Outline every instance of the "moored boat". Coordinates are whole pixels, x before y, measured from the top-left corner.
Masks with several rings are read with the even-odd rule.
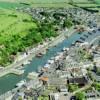
[[[20,82],[15,85],[15,86],[19,88],[26,84],[26,80],[21,80]]]

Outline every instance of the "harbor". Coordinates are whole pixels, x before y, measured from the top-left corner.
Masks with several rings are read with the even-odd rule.
[[[100,8],[100,0],[46,0],[42,0],[44,1],[38,0],[0,0],[0,100],[99,100],[100,98]]]
[[[3,86],[1,87],[0,88],[0,94],[4,93],[12,89],[13,89],[17,82],[18,83],[20,80],[25,79],[26,79],[28,74],[29,73],[33,71],[37,71],[38,68],[44,66],[47,61],[48,60],[52,57],[54,57],[57,53],[58,52],[62,51],[63,47],[67,47],[71,46],[72,42],[76,41],[80,36],[79,34],[75,33],[76,34],[72,34],[69,38],[64,40],[60,43],[58,43],[58,44],[55,48],[55,46],[50,48],[49,51],[47,51],[45,55],[44,55],[40,58],[35,57],[33,58],[31,63],[26,65],[23,65],[25,66],[21,69],[26,71],[23,72],[25,73],[20,76],[11,74],[8,74],[0,78],[0,86]],[[10,81],[13,79],[13,82]]]
[[[36,56],[36,57],[40,57],[46,53],[47,48],[52,47],[57,44],[61,42],[65,39],[65,35],[64,37],[65,34],[63,33],[54,39],[57,41],[53,41],[55,40],[49,42],[45,45],[44,45],[41,47],[35,49],[35,51],[33,50],[28,51],[28,55],[24,54],[21,58],[20,56],[20,59],[17,60],[12,64],[8,66],[6,66],[8,67],[1,70],[0,71],[2,71],[2,73],[0,73],[0,77],[1,77],[10,73],[11,73],[12,67],[16,69],[23,67],[28,64],[31,64],[29,63],[33,60],[31,59]]]
[[[10,73],[17,75],[22,75],[24,72],[24,70],[16,69],[10,69],[12,70],[7,70],[3,73],[0,74],[0,77],[2,77],[8,74],[12,74]]]
[[[29,75],[29,73],[32,73],[34,71],[38,72],[39,70],[37,69],[41,69],[44,65],[45,69],[46,67],[50,67],[45,63],[49,62],[47,63],[52,64],[53,62],[54,56],[55,56],[61,52],[62,50],[65,51],[67,46],[67,50],[71,45],[72,47],[72,44],[76,42],[76,41],[80,39],[80,37],[85,36],[83,35],[88,33],[77,34],[79,33],[75,33],[73,34],[68,38],[64,39],[62,42],[57,44],[57,45],[50,48],[49,49],[46,53],[47,54],[45,54],[39,58],[37,57],[33,57],[33,58],[30,64],[27,64],[22,67],[21,70],[24,70],[24,73],[21,75],[20,76],[12,74],[8,74],[0,78],[0,86],[4,86],[2,87],[0,87],[1,88],[0,93],[1,94],[10,90],[13,89],[16,84],[17,83],[22,80],[25,79],[27,80],[28,79],[28,75],[30,79],[32,78],[33,74]],[[89,39],[93,37],[91,34],[89,37]],[[11,83],[11,78],[13,79],[13,83]],[[56,58],[56,60],[60,58],[56,57],[55,60]],[[98,31],[95,33],[98,34]]]

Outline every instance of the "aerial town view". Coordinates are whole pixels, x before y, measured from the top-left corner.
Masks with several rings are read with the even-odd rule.
[[[100,0],[0,0],[0,100],[100,100]]]

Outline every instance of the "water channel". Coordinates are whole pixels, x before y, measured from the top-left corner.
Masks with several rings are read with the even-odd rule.
[[[52,57],[53,57],[58,53],[56,52],[60,52],[64,47],[70,47],[72,43],[79,39],[83,34],[82,35],[75,33],[76,34],[72,34],[68,39],[66,38],[65,40],[58,44],[56,45],[58,46],[54,47],[49,48],[49,49],[45,55],[42,56],[44,57],[39,58],[35,57],[33,58],[31,63],[27,65],[24,66],[24,70],[25,70],[24,74],[22,76],[18,76],[13,74],[9,74],[4,76],[0,78],[0,94],[4,93],[12,89],[13,89],[17,82],[18,83],[20,80],[25,79],[26,79],[29,72],[36,71],[37,71],[38,67],[43,67],[44,65],[45,63],[46,65],[47,60],[48,60]]]

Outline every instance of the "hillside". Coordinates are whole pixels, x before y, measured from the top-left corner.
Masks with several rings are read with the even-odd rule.
[[[12,11],[1,9],[0,12],[0,65],[4,65],[4,64],[6,65],[8,61],[10,64],[11,58],[10,60],[10,55],[15,54],[16,54],[17,51],[23,51],[24,47],[23,49],[22,37],[23,38],[28,34],[30,29],[38,27],[36,26],[37,25],[30,20],[32,20],[30,16],[26,14],[22,13],[17,13],[19,12]]]

